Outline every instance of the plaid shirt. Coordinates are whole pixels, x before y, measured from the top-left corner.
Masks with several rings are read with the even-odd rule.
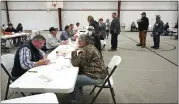
[[[32,58],[30,49],[29,49],[26,47],[22,48],[19,52],[19,54],[20,58],[19,56],[20,62],[20,64],[23,69],[28,70],[34,67],[35,66],[35,62],[32,62],[31,60]],[[43,51],[39,50],[44,57],[45,55],[45,53]]]

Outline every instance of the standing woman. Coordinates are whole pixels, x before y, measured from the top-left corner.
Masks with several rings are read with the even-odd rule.
[[[94,39],[93,37],[94,46],[99,50],[100,53],[101,51],[101,45],[99,31],[99,26],[97,20],[96,22],[92,16],[88,16],[87,21],[88,19],[89,26],[93,26],[95,31],[93,35]]]
[[[106,32],[107,38],[108,40],[109,33],[110,23],[108,18],[106,21]]]

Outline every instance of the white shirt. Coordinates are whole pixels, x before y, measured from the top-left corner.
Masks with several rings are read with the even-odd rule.
[[[52,49],[57,47],[58,45],[59,47],[60,40],[58,40],[58,38],[53,36],[52,34],[49,34],[46,39],[46,45],[47,49]]]
[[[73,29],[75,33],[76,32],[80,29],[80,26],[77,27],[76,24]]]

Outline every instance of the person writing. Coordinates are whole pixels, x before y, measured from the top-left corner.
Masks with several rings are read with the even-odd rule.
[[[45,53],[41,51],[41,49],[43,46],[45,42],[45,38],[41,35],[37,35],[33,37],[31,41],[25,44],[18,49],[15,55],[14,64],[13,68],[12,69],[11,75],[16,78],[21,76],[22,75],[27,71],[32,68],[35,67],[42,65],[46,65],[50,62],[49,61],[45,56]]]

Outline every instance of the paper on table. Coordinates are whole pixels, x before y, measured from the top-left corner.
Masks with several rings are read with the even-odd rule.
[[[39,76],[34,76],[36,77],[28,77],[28,79],[22,81],[22,79],[20,83],[19,81],[17,86],[20,88],[45,88],[48,82],[47,81],[42,79],[43,78],[39,78]],[[30,78],[32,79],[29,79]],[[35,86],[34,87],[34,85],[35,85]]]

